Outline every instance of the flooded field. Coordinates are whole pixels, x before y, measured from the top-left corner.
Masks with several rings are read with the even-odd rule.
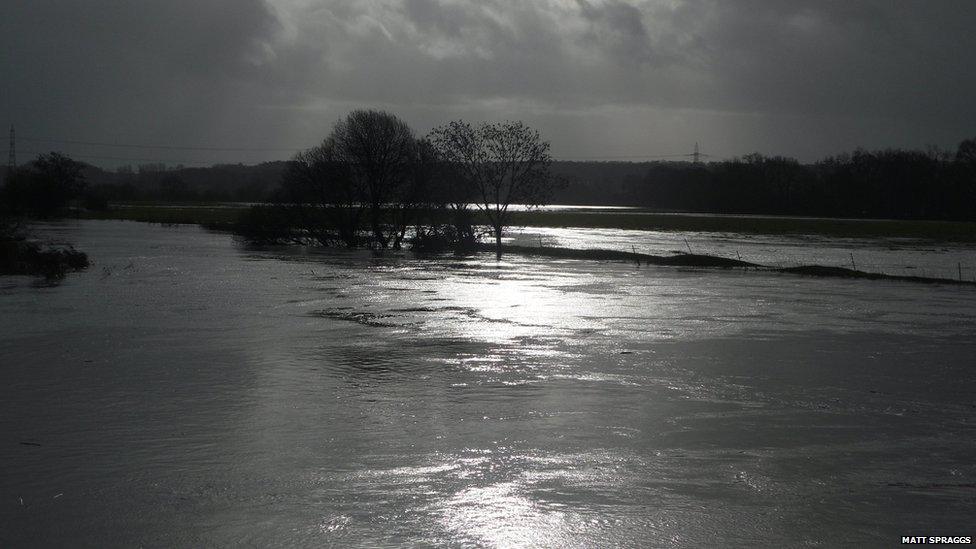
[[[705,254],[747,261],[775,267],[788,267],[800,265],[818,265],[851,268],[883,274],[958,279],[976,282],[976,245],[969,243],[936,243],[922,239],[892,238],[844,238],[809,235],[764,235],[716,232],[650,231],[589,228],[564,229],[532,227],[514,231],[511,240],[520,245],[608,249],[662,255],[677,253]]]
[[[513,256],[417,259],[410,255],[244,247],[225,234],[128,222],[86,221],[43,226],[40,234],[73,243],[91,257],[94,266],[54,287],[36,287],[29,278],[0,279],[0,546],[464,546],[509,547],[893,546],[905,535],[973,536],[976,491],[976,291],[970,288],[679,268]],[[685,249],[767,263],[864,261],[864,270],[943,269],[950,277],[974,250],[912,242],[885,242],[600,230],[534,229],[515,234],[514,242],[659,253]]]

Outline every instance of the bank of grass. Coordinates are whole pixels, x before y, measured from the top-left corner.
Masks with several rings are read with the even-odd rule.
[[[512,226],[561,228],[566,227],[672,231],[735,233],[774,235],[806,235],[853,238],[914,238],[948,242],[976,242],[976,222],[962,222],[901,220],[871,220],[694,214],[668,214],[636,211],[568,211],[512,212]],[[129,204],[114,204],[104,211],[83,213],[82,217],[94,219],[115,219],[167,224],[197,224],[216,229],[230,230],[249,206],[242,205],[170,204],[133,203]]]

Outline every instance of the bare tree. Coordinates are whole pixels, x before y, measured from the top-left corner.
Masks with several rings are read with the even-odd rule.
[[[461,181],[474,194],[478,209],[483,212],[491,227],[498,257],[502,254],[501,240],[505,229],[511,222],[511,205],[518,204],[531,208],[543,205],[547,202],[555,185],[555,181],[550,172],[551,159],[548,142],[542,140],[539,133],[520,122],[484,123],[476,127],[462,121],[455,121],[433,130],[430,137],[444,160],[454,166]]]
[[[330,137],[336,159],[350,167],[350,174],[362,190],[369,210],[370,229],[375,242],[380,248],[399,247],[403,232],[400,226],[404,219],[403,212],[395,212],[388,216],[386,211],[396,202],[396,208],[403,207],[399,200],[409,193],[404,188],[410,185],[411,166],[415,159],[416,141],[413,131],[406,123],[391,113],[372,110],[356,110],[335,125]]]
[[[465,176],[460,157],[470,156],[473,140],[473,129],[458,122],[445,127],[435,129],[427,138],[434,155],[433,183],[430,195],[433,200],[431,208],[439,211],[450,210],[447,240],[455,247],[455,252],[473,249],[477,240],[471,206],[478,196],[473,186]]]
[[[281,200],[291,208],[303,232],[323,246],[337,241],[351,247],[357,245],[363,212],[364,190],[353,175],[348,164],[340,160],[334,140],[330,137],[317,147],[296,154],[285,173],[281,190],[283,194]]]
[[[393,199],[387,206],[388,217],[392,231],[392,248],[399,249],[406,236],[407,229],[413,226],[415,238],[421,236],[436,225],[431,216],[435,215],[443,199],[438,194],[441,186],[440,167],[436,150],[427,139],[417,139],[414,144],[410,162],[403,182],[395,190]]]
[[[282,200],[288,204],[306,235],[324,245],[340,242],[348,246],[357,246],[362,239],[360,231],[367,223],[372,243],[381,248],[399,248],[416,211],[421,192],[425,190],[417,166],[422,149],[408,125],[393,114],[371,110],[356,110],[335,124],[331,132],[321,145],[297,154],[293,159],[284,177]]]

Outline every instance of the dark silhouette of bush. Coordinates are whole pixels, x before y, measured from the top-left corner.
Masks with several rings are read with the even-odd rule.
[[[89,264],[87,255],[72,248],[46,248],[35,242],[30,241],[23,227],[9,218],[0,217],[0,275],[39,275],[52,279],[64,277],[68,272],[86,269]]]
[[[89,187],[84,192],[81,199],[81,206],[85,209],[90,211],[101,212],[109,210],[109,202],[106,194],[102,189],[98,188]]]
[[[16,214],[45,218],[54,217],[65,214],[71,201],[79,197],[86,187],[84,173],[85,165],[57,152],[52,152],[40,156],[28,165],[16,169],[8,176],[2,191],[2,201],[6,211]]]
[[[412,129],[403,121],[393,114],[382,111],[368,110],[355,110],[335,125],[326,141],[335,159],[342,163],[368,209],[368,221],[373,243],[382,248],[400,248],[404,232],[409,223],[411,212],[418,200],[414,165],[418,160],[419,145]]]
[[[58,248],[46,247],[29,239],[23,220],[32,217],[48,218],[66,214],[70,203],[81,196],[85,189],[84,171],[85,165],[59,153],[52,152],[41,156],[28,165],[10,171],[0,189],[0,275],[42,275],[49,279],[62,278],[67,272],[84,269],[89,265],[87,255],[72,248]]]
[[[415,247],[422,239],[450,234],[431,225],[439,219],[449,197],[441,194],[449,187],[437,151],[427,140],[416,138],[410,127],[391,113],[358,109],[337,123],[327,138],[319,145],[295,155],[285,170],[278,190],[272,196],[273,208],[253,208],[241,221],[239,232],[254,239],[301,241],[327,246],[338,245],[352,247],[367,245],[382,249],[400,249],[412,232]]]
[[[359,245],[361,238],[360,232],[365,208],[363,189],[352,175],[350,167],[338,156],[334,144],[329,139],[321,145],[297,154],[290,163],[283,176],[281,187],[273,196],[273,202],[278,206],[280,215],[308,240],[324,246],[340,244],[350,247]]]
[[[976,138],[971,139],[966,139],[959,143],[954,158],[955,162],[969,166],[976,166]]]
[[[280,244],[303,243],[303,235],[299,230],[302,222],[295,217],[295,210],[280,204],[254,205],[246,211],[238,220],[234,226],[234,232],[253,243],[260,244]]]
[[[169,201],[191,201],[198,200],[202,197],[196,190],[192,189],[189,185],[179,173],[166,173],[159,182],[159,195],[162,200]]]

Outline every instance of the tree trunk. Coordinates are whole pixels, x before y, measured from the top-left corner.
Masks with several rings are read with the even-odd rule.
[[[500,260],[502,257],[502,241],[501,243],[502,235],[502,227],[498,226],[494,228],[496,244],[496,260]]]
[[[370,210],[370,223],[375,243],[382,249],[387,249],[389,242],[389,240],[384,233],[381,220],[382,212],[381,207],[379,203],[372,203]]]

